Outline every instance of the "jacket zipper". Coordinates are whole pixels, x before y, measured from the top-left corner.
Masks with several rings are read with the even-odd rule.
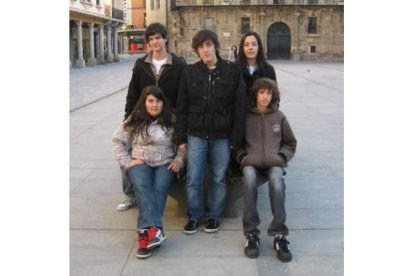
[[[161,79],[166,73],[166,72],[170,70],[174,65],[170,65],[172,66],[169,66],[166,68],[162,70],[161,74],[158,79],[157,81],[156,79],[156,86],[158,86],[158,83]],[[163,68],[165,65],[164,63]],[[178,81],[180,81],[179,79]]]
[[[262,133],[261,138],[262,136],[262,145],[263,159],[264,157],[263,163],[263,167],[265,167],[266,163],[266,158],[265,141],[265,121],[264,114],[261,114],[262,122]]]
[[[211,73],[209,73],[208,83],[207,87],[208,95],[208,101],[207,105],[208,103],[207,109],[210,114],[211,112],[210,110],[209,112],[211,101],[211,91],[212,87],[211,80]],[[208,139],[210,135],[210,131],[212,126],[212,120],[213,120],[211,116],[210,121],[211,119],[210,123],[210,127],[209,127],[206,139]]]
[[[146,73],[154,79],[156,87],[157,86],[158,86],[159,81],[161,78],[161,77],[165,75],[167,71],[168,71],[175,65],[172,65],[163,70],[158,80],[157,79],[152,72],[152,69],[150,73],[147,68],[143,65],[138,65],[143,68]]]

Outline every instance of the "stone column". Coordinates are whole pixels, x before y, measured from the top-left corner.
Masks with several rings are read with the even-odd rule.
[[[98,62],[99,64],[103,64],[107,63],[105,61],[104,44],[104,28],[103,24],[100,24],[99,27],[99,57]]]
[[[113,58],[114,62],[119,62],[120,59],[118,53],[118,30],[116,29],[114,29],[114,56]]]
[[[77,29],[77,40],[78,54],[78,58],[76,59],[75,66],[76,67],[80,68],[85,67],[85,61],[83,58],[83,48],[82,30],[82,21],[76,21]]]
[[[88,23],[90,35],[90,56],[88,60],[87,61],[87,65],[89,66],[93,66],[97,64],[95,57],[95,50],[94,33],[94,23]]]
[[[109,25],[108,24],[107,31],[107,62],[109,63],[113,62],[113,59],[111,43],[111,31],[112,27]]]

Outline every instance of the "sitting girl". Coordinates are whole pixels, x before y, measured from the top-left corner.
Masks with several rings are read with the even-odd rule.
[[[179,171],[183,166],[185,151],[178,151],[173,141],[174,133],[174,117],[166,98],[161,89],[155,86],[149,86],[144,88],[138,101],[131,114],[115,132],[112,139],[112,152],[122,168],[127,169],[133,188],[139,212],[137,223],[138,241],[138,248],[136,256],[140,258],[148,258],[151,254],[151,250],[161,245],[165,240],[162,219],[169,189]]]

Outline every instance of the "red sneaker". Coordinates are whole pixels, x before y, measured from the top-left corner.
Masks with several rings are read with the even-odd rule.
[[[145,229],[140,229],[138,233],[138,239],[137,237],[138,245],[138,249],[136,255],[139,258],[146,258],[152,255],[151,254],[150,250],[146,247],[148,247],[148,231]]]
[[[162,230],[154,226],[148,230],[148,240],[147,249],[152,249],[158,247],[166,240],[166,236],[164,235]]]

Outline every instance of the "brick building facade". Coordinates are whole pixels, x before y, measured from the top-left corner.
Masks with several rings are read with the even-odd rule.
[[[250,30],[256,31],[262,38],[267,58],[274,59],[343,61],[344,55],[344,10],[343,1],[332,0],[318,1],[314,4],[295,4],[303,1],[299,0],[293,1],[282,1],[286,4],[272,4],[283,2],[276,0],[229,0],[191,0],[171,0],[170,5],[170,12],[168,12],[167,25],[171,34],[169,45],[169,50],[191,61],[198,59],[191,47],[191,39],[198,30],[205,28],[215,31],[218,35],[221,46],[220,54],[223,58],[227,58],[228,49],[234,44],[238,46],[242,34]]]

